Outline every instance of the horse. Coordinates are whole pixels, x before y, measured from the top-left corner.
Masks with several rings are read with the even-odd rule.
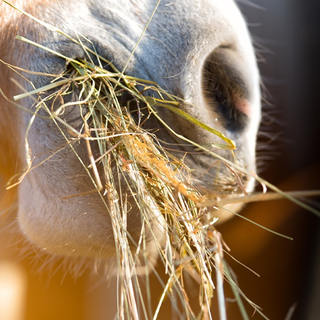
[[[109,60],[120,70],[126,66],[126,74],[156,82],[182,101],[179,108],[231,138],[237,145],[237,160],[249,172],[255,172],[255,141],[260,118],[259,74],[251,40],[244,20],[234,1],[187,1],[161,2],[132,57],[130,56],[156,5],[157,1],[101,1],[91,2],[82,0],[75,6],[66,1],[53,2],[43,1],[13,1],[15,5],[40,20],[58,27],[71,36],[82,35],[91,42],[98,53]],[[34,170],[30,171],[17,187],[18,219],[24,235],[39,247],[55,254],[107,258],[114,254],[114,242],[109,218],[102,203],[97,194],[85,194],[93,186],[77,158],[64,145],[62,134],[46,120],[38,116],[28,128],[32,114],[14,107],[4,97],[10,98],[19,93],[19,89],[10,78],[30,89],[30,82],[36,88],[46,85],[50,81],[39,73],[61,74],[66,67],[66,61],[59,56],[25,42],[14,39],[16,35],[20,35],[72,59],[86,59],[86,54],[81,46],[75,44],[64,36],[45,27],[2,1],[1,6],[1,46],[0,59],[6,63],[31,72],[28,76],[29,85],[3,63],[0,67],[2,95],[0,99],[1,172],[7,178],[22,171],[28,164],[24,153],[26,132],[28,131],[28,147],[32,153]],[[198,143],[208,144],[218,140],[214,135],[167,112],[160,110],[167,123],[175,130]],[[212,156],[202,155],[195,157],[189,155],[186,160],[194,170],[194,175],[204,187],[209,189],[213,187],[216,168],[212,167]],[[141,226],[138,206],[132,202],[128,225],[131,236],[136,239],[140,233]],[[70,122],[79,127],[79,111],[75,107],[64,116]],[[168,142],[174,142],[168,131],[155,122],[159,131],[158,136]],[[76,146],[78,153],[85,163],[89,162],[83,142]],[[244,180],[245,192],[252,192],[254,184],[249,174]],[[27,98],[22,101],[24,109],[32,111],[33,100]],[[75,194],[84,194],[78,198],[64,199]],[[223,150],[219,150],[221,156],[232,157]],[[229,181],[230,185],[224,188],[236,188],[235,182]],[[229,182],[220,181],[221,189]],[[71,101],[77,97],[67,97]],[[47,162],[48,153],[52,153]]]
[[[89,60],[85,47],[111,62],[118,69],[133,77],[156,83],[169,94],[179,99],[179,109],[205,125],[216,130],[233,141],[236,147],[235,154],[238,164],[246,173],[239,178],[228,166],[214,166],[215,156],[197,152],[177,137],[183,136],[199,145],[209,145],[210,150],[221,141],[216,135],[166,109],[156,111],[166,123],[168,128],[152,117],[146,124],[147,130],[153,130],[158,139],[173,147],[176,153],[193,170],[192,175],[199,190],[215,190],[217,196],[229,193],[236,195],[252,193],[255,185],[256,159],[255,153],[257,134],[261,116],[260,79],[255,53],[246,23],[235,1],[204,0],[194,1],[101,0],[97,1],[79,0],[76,4],[63,0],[56,1],[38,0],[29,1],[17,0],[10,3],[1,1],[0,34],[0,108],[1,112],[0,123],[0,173],[5,184],[13,177],[20,175],[19,183],[6,194],[7,198],[1,200],[17,203],[18,222],[22,233],[38,249],[59,257],[89,258],[107,262],[115,253],[115,240],[110,216],[103,200],[108,196],[99,192],[90,192],[95,187],[86,170],[91,164],[84,138],[72,143],[72,133],[66,128],[59,130],[41,109],[35,117],[35,97],[29,96],[14,104],[12,99],[23,91],[30,91],[50,84],[49,74],[59,77],[68,67],[68,60]],[[134,244],[138,242],[143,226],[139,207],[129,194],[129,188],[120,177],[117,187],[130,209],[127,219],[128,233]],[[147,260],[156,263],[157,253],[155,239],[162,245],[166,236],[162,218],[155,212],[152,220],[144,230],[147,241],[146,252]],[[63,101],[55,100],[55,111],[65,102],[71,106],[63,115],[63,119],[79,131],[82,125],[82,109],[71,103],[79,99],[80,92],[76,91],[66,94]],[[228,211],[222,210],[216,213],[221,223],[231,217],[230,212],[239,211],[243,204],[227,204]],[[223,148],[213,149],[220,157],[229,161],[235,160],[233,154]],[[97,156],[97,145],[92,143],[93,155]],[[168,127],[178,133],[174,137]],[[15,36],[23,37],[29,41],[23,41]],[[71,152],[70,143],[76,152]],[[76,44],[71,38],[80,40]],[[100,174],[104,170],[98,166]]]

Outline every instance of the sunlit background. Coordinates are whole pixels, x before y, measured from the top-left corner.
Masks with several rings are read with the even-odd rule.
[[[320,188],[320,169],[319,148],[320,124],[320,107],[319,103],[320,89],[319,75],[320,71],[320,2],[307,0],[252,0],[259,8],[253,6],[241,4],[256,43],[265,90],[264,117],[260,138],[259,159],[261,175],[284,190],[292,190]],[[234,256],[260,275],[260,278],[230,259],[230,263],[238,276],[239,285],[250,299],[262,307],[267,317],[274,320],[315,320],[319,318],[320,280],[315,273],[320,270],[319,255],[319,221],[311,214],[286,201],[277,201],[268,203],[252,204],[243,212],[250,218],[276,231],[295,238],[290,241],[269,233],[237,218],[219,227]],[[3,215],[0,224],[0,320],[104,320],[112,319],[115,311],[115,300],[114,284],[108,289],[106,284],[86,274],[75,281],[61,269],[57,270],[58,264],[39,272],[39,261],[34,267],[33,256],[26,258],[18,258],[21,245],[12,243],[18,239],[5,228],[15,216],[7,217]],[[240,319],[235,303],[227,299],[227,305],[231,320]],[[170,319],[168,315],[162,314],[161,319]],[[252,319],[262,319],[256,313]]]

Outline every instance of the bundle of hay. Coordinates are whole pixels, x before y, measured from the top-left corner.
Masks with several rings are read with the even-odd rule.
[[[142,128],[141,122],[147,122],[151,115],[159,120],[167,129],[171,130],[157,112],[157,107],[166,108],[209,131],[218,135],[224,142],[219,147],[234,149],[234,143],[220,133],[198,121],[179,109],[179,100],[160,88],[154,83],[128,76],[120,72],[108,61],[94,53],[97,64],[90,61],[67,59],[66,71],[47,86],[16,96],[15,101],[27,97],[35,97],[35,116],[41,108],[58,127],[73,151],[71,140],[85,139],[90,165],[85,168],[96,189],[89,192],[98,192],[111,218],[116,248],[116,268],[119,281],[119,312],[129,318],[139,319],[138,305],[143,305],[143,310],[148,309],[143,300],[138,278],[140,264],[154,266],[146,261],[138,261],[137,257],[144,257],[145,235],[142,226],[141,237],[133,250],[130,237],[127,231],[127,215],[129,211],[125,197],[130,196],[134,199],[141,212],[143,222],[147,227],[156,215],[161,224],[166,239],[165,244],[157,244],[159,255],[168,275],[162,296],[154,315],[155,319],[166,296],[177,294],[182,302],[182,312],[192,319],[209,316],[214,289],[218,291],[221,313],[225,314],[223,286],[223,278],[227,277],[232,286],[241,305],[240,292],[227,269],[223,256],[223,241],[214,226],[217,218],[204,225],[203,218],[207,211],[206,197],[193,186],[192,169],[187,167],[182,159],[178,159],[164,149],[155,134]],[[199,283],[200,305],[200,314],[196,316],[190,306],[183,283],[184,274],[189,275]],[[71,105],[78,105],[82,112],[82,125],[80,129],[74,128],[63,119],[64,112]],[[64,103],[63,97],[76,89],[78,101]],[[130,192],[124,196],[119,189],[119,179],[125,181]],[[120,104],[126,94],[132,98],[124,105]],[[98,155],[92,151],[92,144],[98,145]],[[217,280],[216,287],[211,277],[215,272]],[[34,45],[41,46],[26,39],[18,38]],[[97,167],[102,166],[103,177]],[[55,108],[56,101],[60,101],[59,107]],[[132,104],[139,110],[132,111]],[[103,64],[108,66],[108,70],[102,68]],[[148,277],[148,270],[144,270],[145,276]],[[134,111],[138,116],[134,120]],[[148,96],[143,95],[148,89]],[[27,153],[27,160],[32,157]]]

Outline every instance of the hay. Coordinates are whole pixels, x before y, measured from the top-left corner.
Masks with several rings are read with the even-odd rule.
[[[147,318],[148,303],[144,302],[139,283],[140,263],[136,257],[144,256],[146,242],[144,230],[150,228],[155,218],[162,223],[162,232],[166,234],[166,244],[157,244],[160,258],[168,275],[168,279],[161,298],[153,316],[155,320],[166,296],[177,294],[182,303],[182,313],[191,319],[202,318],[210,318],[210,308],[215,289],[218,293],[221,319],[226,319],[223,284],[225,277],[234,288],[240,304],[240,294],[231,274],[224,271],[227,267],[223,254],[224,246],[220,235],[214,227],[217,218],[204,226],[203,221],[207,208],[200,204],[207,198],[193,187],[192,170],[186,166],[182,160],[175,157],[165,150],[154,134],[143,129],[141,125],[143,112],[147,121],[152,114],[165,125],[165,121],[159,117],[156,107],[165,107],[191,122],[219,136],[225,143],[216,144],[216,148],[235,149],[234,143],[220,133],[210,128],[178,109],[179,101],[152,82],[127,76],[118,71],[109,61],[102,61],[110,67],[111,71],[101,68],[102,62],[95,66],[92,62],[71,60],[65,57],[68,62],[67,70],[48,85],[15,97],[16,101],[28,97],[37,96],[35,110],[44,110],[48,116],[60,129],[72,151],[76,152],[72,146],[74,141],[85,139],[90,165],[85,168],[95,187],[91,192],[98,192],[111,218],[116,248],[116,266],[119,286],[118,290],[119,312],[121,317],[139,319],[138,305],[142,305],[143,312]],[[127,232],[127,222],[129,211],[127,204],[127,197],[134,198],[137,206],[140,210],[143,222],[140,238],[133,249],[131,237]],[[199,314],[195,314],[191,307],[183,283],[186,272],[199,283]],[[62,118],[67,107],[78,105],[80,110],[85,111],[82,115],[83,126],[77,130]],[[119,102],[126,93],[130,94],[138,110],[138,122],[133,119],[130,103],[123,105]],[[62,102],[64,96],[74,90],[80,93],[77,101],[63,103],[57,108],[52,107],[59,97]],[[119,189],[119,180],[125,181],[129,192],[123,195]],[[99,155],[93,155],[92,143],[98,144]],[[103,178],[98,172],[98,164],[103,166]],[[33,168],[31,160],[28,169],[22,178]],[[144,257],[143,265],[148,265],[148,257]],[[216,273],[216,286],[211,278]],[[19,39],[37,45],[26,39],[19,37]],[[154,92],[154,97],[150,97],[150,90]],[[99,62],[102,57],[96,56]],[[149,96],[144,95],[147,89]],[[81,195],[75,193],[74,198]],[[26,137],[26,151],[28,146]],[[31,159],[31,154],[26,157]]]
[[[133,96],[137,106],[143,105],[145,109],[138,111],[148,113],[147,118],[152,114],[158,116],[154,106],[161,100],[162,106],[179,105],[172,96],[170,101],[160,98],[164,95],[171,97],[153,83],[123,75],[115,69],[111,72],[85,61],[71,61],[65,74],[49,85],[14,98],[18,100],[37,93],[40,100],[35,109],[43,108],[60,129],[71,148],[72,144],[65,134],[60,124],[65,126],[74,140],[85,139],[91,165],[85,169],[91,177],[96,189],[91,191],[99,193],[111,218],[117,254],[116,263],[119,282],[119,312],[123,317],[139,319],[138,304],[144,304],[140,291],[138,276],[140,262],[136,258],[145,251],[146,242],[144,230],[150,227],[155,217],[162,223],[163,232],[167,233],[165,246],[157,243],[159,254],[168,274],[168,280],[153,319],[157,319],[164,297],[173,291],[177,292],[184,304],[183,309],[188,318],[206,317],[210,312],[211,301],[215,286],[212,279],[212,272],[216,269],[220,300],[224,302],[223,285],[223,248],[219,233],[214,228],[214,220],[204,227],[201,222],[207,208],[200,208],[195,204],[201,201],[202,195],[192,187],[191,171],[182,161],[177,159],[162,148],[155,135],[145,130],[135,122],[129,110],[130,106],[122,106],[118,101],[127,91]],[[130,236],[127,232],[127,220],[130,213],[127,207],[127,197],[133,197],[141,213],[143,224],[140,238],[135,248],[132,248]],[[188,303],[187,294],[182,285],[184,272],[191,274],[199,283],[202,297],[200,301],[200,315],[195,315]],[[75,104],[85,107],[86,113],[82,114],[83,126],[79,131],[73,128],[60,117],[69,106]],[[79,101],[63,104],[54,111],[50,104],[76,88],[79,93]],[[141,88],[147,88],[154,91],[160,99],[145,97]],[[119,180],[125,180],[129,191],[125,196],[119,191]],[[95,159],[91,149],[91,143],[97,143],[100,155]],[[97,167],[97,162],[102,163],[104,176],[100,177]],[[44,95],[48,89],[55,92]],[[221,313],[225,315],[225,309],[223,305]],[[103,194],[107,197],[106,203]]]

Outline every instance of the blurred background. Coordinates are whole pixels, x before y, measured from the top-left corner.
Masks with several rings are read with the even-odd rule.
[[[318,137],[320,133],[319,75],[320,69],[320,20],[318,16],[320,5],[318,1],[280,0],[260,0],[250,1],[242,0],[240,5],[249,25],[256,44],[264,89],[264,112],[258,148],[258,158],[261,162],[260,175],[284,190],[304,190],[320,188],[320,158]],[[276,201],[268,203],[251,204],[244,213],[247,217],[285,235],[292,237],[293,241],[284,239],[235,220],[231,221],[219,229],[230,246],[235,257],[261,275],[257,278],[237,265],[233,264],[240,286],[249,297],[262,308],[266,316],[275,320],[281,319],[314,320],[319,319],[320,283],[320,274],[319,219],[312,214],[286,201]],[[236,314],[230,319],[241,319]],[[263,319],[256,314],[252,319]]]
[[[295,190],[320,189],[320,163],[318,138],[320,134],[320,107],[319,103],[320,87],[319,75],[320,71],[320,2],[308,0],[252,0],[251,4],[246,0],[241,0],[240,6],[246,18],[253,36],[259,58],[264,90],[264,113],[258,148],[258,154],[260,175],[284,190]],[[238,277],[239,285],[248,297],[261,307],[266,316],[273,320],[319,320],[320,282],[320,256],[319,219],[312,214],[287,201],[275,201],[248,205],[242,213],[251,219],[273,230],[293,238],[292,241],[279,237],[240,219],[236,218],[218,227],[232,251],[232,255],[260,275],[258,277],[232,260],[227,259]],[[93,320],[108,319],[115,311],[115,301],[107,293],[107,285],[91,277],[86,273],[75,281],[60,268],[58,263],[39,272],[33,261],[34,257],[18,258],[21,245],[13,243],[18,240],[6,229],[11,219],[2,217],[0,224],[0,282],[4,287],[0,288],[0,308],[9,307],[7,280],[18,279],[17,292],[13,294],[20,298],[20,307],[15,308],[18,313],[5,320]],[[227,307],[230,313],[229,319],[236,320],[241,318],[233,300],[227,299]],[[254,314],[253,319],[262,319],[260,315]],[[253,309],[248,308],[249,315],[253,314]],[[227,297],[232,297],[231,293],[227,291]]]

